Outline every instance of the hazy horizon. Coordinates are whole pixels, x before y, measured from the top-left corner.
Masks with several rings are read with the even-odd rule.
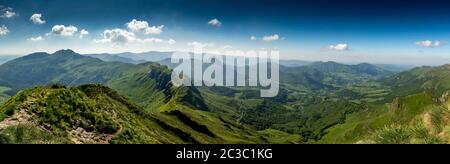
[[[411,66],[415,67],[424,66],[438,66],[448,64],[450,64],[450,61],[449,63],[437,64],[428,64],[430,65],[425,64],[419,65],[403,63],[397,63],[369,62],[365,61],[357,62],[342,61],[330,60],[310,60],[304,59],[306,60],[300,59],[280,59],[280,61],[286,61],[303,62],[307,62],[311,63],[316,62],[335,62],[348,65],[355,65],[365,63],[379,65],[388,65],[407,66]],[[133,52],[126,52],[110,53],[106,52],[102,53],[80,53],[74,50],[73,50],[75,53],[79,53],[81,55],[118,55],[128,53],[136,54],[145,53],[163,53],[182,52],[180,51],[153,51]],[[29,55],[33,53],[37,53],[41,52],[51,54],[55,53],[56,51],[65,50],[71,50],[73,49],[62,49],[58,50],[49,52],[43,51],[38,51],[25,54],[0,54],[0,58],[3,57],[10,57],[13,59],[16,57],[20,57]],[[123,57],[127,58],[126,56],[122,55],[120,56]],[[191,53],[193,52],[189,52],[187,53]],[[127,59],[131,59],[133,58],[129,58]],[[227,55],[222,55],[225,56]],[[245,56],[240,56],[243,57]],[[2,64],[1,62],[0,65]]]

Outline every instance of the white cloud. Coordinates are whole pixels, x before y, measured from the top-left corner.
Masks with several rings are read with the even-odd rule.
[[[6,26],[5,25],[1,25],[3,26],[0,26],[0,36],[6,35],[6,34],[10,32]]]
[[[172,45],[177,43],[176,42],[174,39],[169,39],[168,42],[168,44]]]
[[[187,43],[188,46],[199,47],[199,48],[212,47],[214,46],[214,43],[205,43],[194,41],[195,42],[191,42]]]
[[[429,40],[426,40],[422,41],[416,42],[416,45],[429,48],[434,48],[442,46],[443,44],[442,42],[438,40],[434,41]]]
[[[106,30],[102,33],[103,38],[99,40],[94,40],[94,42],[99,43],[106,43],[119,44],[138,43],[165,43],[164,39],[156,38],[145,38],[143,39],[139,38],[138,39],[134,33],[123,29],[115,28],[117,29]],[[170,44],[172,41],[170,40],[166,42]]]
[[[42,14],[38,13],[33,14],[30,18],[30,20],[35,24],[45,24],[46,22],[46,21],[42,19]]]
[[[41,36],[37,36],[39,37],[32,37],[26,40],[37,42],[37,41],[41,41],[46,40]]]
[[[263,37],[263,41],[270,42],[275,41],[280,39],[278,38],[280,38],[278,34],[273,34],[275,35],[265,36]]]
[[[130,30],[135,31],[145,31],[145,29],[149,27],[149,26],[148,22],[144,21],[139,21],[135,19],[134,19],[130,22],[126,23],[127,26]]]
[[[215,19],[210,20],[208,23],[208,25],[219,27],[222,25],[222,22],[215,18]]]
[[[158,38],[147,38],[143,39],[136,39],[136,42],[141,43],[162,43],[163,41],[162,39]]]
[[[67,26],[67,27],[63,25],[55,25],[54,27],[53,25],[52,32],[53,34],[61,36],[73,36],[78,30],[78,28],[74,26]]]
[[[115,28],[117,29],[105,30],[103,33],[103,39],[99,40],[96,40],[96,42],[107,43],[121,43],[121,44],[125,43],[132,42],[136,39],[134,33],[121,29]]]
[[[16,15],[16,13],[12,11],[6,11],[3,16],[7,18],[10,18]]]
[[[159,25],[161,26],[156,26],[158,27],[154,26],[150,27],[145,30],[145,34],[159,34],[163,32],[162,30],[164,27],[164,25]]]
[[[83,29],[80,31],[79,38],[82,39],[85,35],[89,35],[89,32],[87,30]]]
[[[13,8],[9,7],[6,7],[6,8],[0,9],[0,11],[2,14],[0,16],[2,18],[11,18],[17,15],[14,11]],[[1,8],[1,5],[0,7]]]
[[[349,49],[349,48],[348,44],[344,43],[338,43],[340,44],[332,45],[328,46],[328,49],[332,50],[341,51],[345,51]]]
[[[141,21],[134,19],[130,22],[126,23],[126,25],[131,31],[136,32],[143,32],[146,34],[159,34],[163,32],[164,25],[156,26],[152,26],[150,27],[148,22],[146,21]]]
[[[251,40],[253,41],[257,40],[256,36],[251,36],[250,39]]]

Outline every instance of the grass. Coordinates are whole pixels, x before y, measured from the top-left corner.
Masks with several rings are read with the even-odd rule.
[[[447,139],[439,134],[449,125],[445,118],[447,109],[442,108],[440,104],[434,102],[431,94],[426,92],[408,96],[394,100],[393,102],[385,105],[377,105],[373,106],[368,110],[352,114],[346,120],[344,124],[338,125],[328,130],[327,133],[319,143],[355,143],[359,142],[368,143],[394,144],[413,143],[443,143]],[[424,115],[430,115],[429,125],[425,126],[424,123],[428,124],[428,118],[425,118]]]
[[[160,110],[164,112],[155,114],[157,118],[158,118],[174,127],[178,127],[185,132],[189,133],[194,139],[200,143],[248,143],[268,143],[266,139],[256,131],[253,130],[248,127],[238,124],[227,116],[220,116],[215,113],[204,111],[195,110],[185,105],[175,102],[173,100],[166,105]],[[216,137],[211,137],[207,134],[197,128],[192,122],[199,125],[205,126],[209,131],[213,133]],[[169,114],[177,110],[179,114],[190,119],[189,121],[183,120],[178,116]]]
[[[12,126],[0,131],[0,144],[66,144],[71,142],[67,139],[67,137],[56,134],[39,129],[33,126],[27,125],[19,125],[17,126]]]
[[[0,86],[0,105],[1,105],[8,100],[10,96],[5,93],[7,91],[11,89],[7,87]]]
[[[411,136],[405,128],[400,126],[392,125],[388,127],[386,127],[376,132],[377,134],[375,138],[375,143],[382,144],[402,144],[409,143],[410,141]]]
[[[416,124],[411,126],[399,125],[394,124],[377,131],[373,136],[373,143],[382,144],[440,144],[445,143],[443,139],[436,135],[435,135],[428,129],[420,123],[416,123]]]
[[[384,127],[389,121],[389,116],[386,108],[381,105],[371,105],[368,109],[348,115],[345,123],[337,125],[326,130],[326,135],[323,136],[319,143],[355,143],[357,142],[375,130],[373,129],[378,129]]]
[[[93,85],[88,87],[84,86],[77,88],[47,88],[39,87],[22,91],[10,100],[2,107],[0,107],[0,112],[4,113],[9,109],[17,110],[19,106],[22,108],[27,108],[31,114],[37,116],[34,118],[37,123],[49,130],[58,137],[67,138],[69,131],[80,127],[89,132],[94,132],[100,134],[116,134],[110,142],[115,143],[181,143],[177,136],[168,133],[151,119],[152,117],[143,113],[136,113],[137,110],[142,111],[144,110],[132,104],[127,103],[127,99],[119,95],[113,95],[116,93],[104,87]],[[32,143],[26,140],[23,141],[26,143]],[[14,134],[14,130],[8,133]],[[132,109],[133,106],[139,109]],[[15,141],[12,143],[21,143]]]
[[[4,134],[1,138],[7,143],[34,143],[42,136],[42,142],[57,143],[63,143],[54,141],[51,137],[64,139],[69,143],[69,132],[75,129],[82,128],[87,131],[96,134],[114,135],[108,143],[119,144],[127,143],[131,144],[154,143],[268,143],[272,142],[281,143],[299,143],[302,139],[297,135],[292,135],[282,132],[259,132],[239,123],[229,116],[195,109],[184,102],[179,102],[177,98],[173,98],[158,110],[162,112],[149,112],[127,98],[108,88],[98,85],[85,85],[77,87],[68,87],[56,85],[47,87],[37,87],[21,91],[0,107],[0,112],[5,119],[20,109],[26,109],[40,127],[32,126],[27,131],[31,136],[36,135],[35,139],[28,139],[15,131],[5,129],[0,132]],[[8,136],[20,135],[17,137],[8,137]]]
[[[268,139],[269,143],[276,144],[284,144],[288,143],[293,144],[303,143],[306,142],[305,138],[301,137],[300,135],[294,134],[288,134],[288,133],[273,129],[267,129],[259,132],[266,138]]]

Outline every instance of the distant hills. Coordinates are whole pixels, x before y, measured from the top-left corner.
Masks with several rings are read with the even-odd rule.
[[[138,64],[147,62],[148,61],[141,60],[137,61],[130,58],[118,56],[119,55],[103,54],[85,54],[83,55],[87,56],[100,59],[100,60],[108,62],[118,62],[134,64]]]
[[[136,53],[128,52],[113,54],[106,53],[96,54],[82,54],[82,55],[100,59],[100,60],[108,62],[118,62],[134,64],[138,64],[148,62],[156,62],[173,68],[174,64],[170,63],[170,58],[174,52],[166,52],[150,51],[148,52]],[[325,62],[317,62],[301,60],[282,60],[278,61],[280,65],[287,67],[298,67],[316,63],[327,63]],[[389,71],[397,73],[413,68],[415,66],[405,65],[381,64],[373,64],[376,66]],[[4,55],[0,57],[0,65],[16,58],[18,58],[21,56],[13,55]],[[348,65],[354,65],[352,64],[345,64]],[[360,63],[363,64],[365,63]]]
[[[394,74],[394,73],[374,65],[369,64],[365,63],[356,65],[347,65],[341,64],[334,62],[315,62],[304,66],[296,67],[280,67],[280,82],[291,85],[303,86],[308,89],[320,90],[321,89],[330,89],[335,88],[340,86],[344,86],[351,85],[364,82],[366,81],[389,76]]]
[[[108,53],[100,54],[83,54],[83,55],[100,59],[104,61],[111,62],[121,62],[125,63],[138,64],[148,62],[155,62],[162,61],[166,59],[169,59],[173,53],[174,52],[163,52],[149,51],[151,52],[135,53],[127,52],[116,54],[106,54]]]
[[[0,56],[0,65],[7,62],[8,61],[12,60],[20,56],[10,55],[3,55],[5,56]]]

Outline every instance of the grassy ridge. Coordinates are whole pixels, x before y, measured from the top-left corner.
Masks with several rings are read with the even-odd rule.
[[[69,88],[61,87],[45,88],[39,87],[22,91],[17,95],[0,107],[0,111],[9,117],[4,118],[27,115],[32,117],[19,123],[29,126],[39,127],[45,131],[49,131],[51,135],[60,138],[64,138],[81,142],[82,143],[101,143],[101,139],[98,140],[94,137],[82,137],[70,135],[71,133],[80,128],[87,134],[91,133],[99,138],[111,135],[113,138],[103,141],[113,143],[183,143],[180,138],[169,131],[164,131],[164,129],[147,117],[152,117],[141,113],[136,115],[136,110],[142,110],[132,103],[123,103],[129,101],[120,95],[110,96],[116,93],[112,91],[108,93],[97,91],[106,89],[98,86],[82,86],[79,88]]]
[[[372,106],[367,110],[355,113],[349,116],[346,120],[344,124],[338,125],[328,130],[326,134],[319,143],[407,143],[447,143],[448,137],[444,135],[449,133],[442,130],[448,127],[450,122],[448,122],[448,109],[441,104],[434,101],[431,93],[426,92],[396,99],[391,103],[384,105],[378,105]],[[437,131],[436,127],[442,127]]]
[[[258,132],[250,128],[236,123],[228,117],[209,112],[193,109],[174,98],[160,108],[160,112],[150,112],[134,103],[129,99],[120,95],[115,91],[100,85],[85,85],[70,88],[59,85],[54,85],[47,87],[37,87],[21,91],[0,107],[0,112],[2,116],[0,120],[0,141],[4,143],[130,143],[267,143],[271,142],[284,143],[298,143],[301,137],[277,131]],[[264,135],[273,133],[274,138]]]

